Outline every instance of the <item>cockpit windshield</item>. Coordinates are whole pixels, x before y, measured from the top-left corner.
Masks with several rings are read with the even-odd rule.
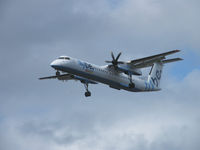
[[[70,58],[66,56],[61,56],[57,59],[61,59],[70,60]]]

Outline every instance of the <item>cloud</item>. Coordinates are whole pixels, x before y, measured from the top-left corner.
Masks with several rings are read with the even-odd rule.
[[[129,98],[122,99],[122,95],[119,100],[115,99],[105,100],[97,98],[93,103],[95,110],[91,107],[73,106],[77,108],[73,109],[65,106],[70,102],[61,102],[65,104],[63,108],[60,104],[56,106],[59,110],[47,113],[43,116],[39,117],[36,115],[33,119],[29,118],[25,119],[15,117],[10,120],[6,119],[1,124],[0,129],[0,133],[2,141],[1,147],[8,150],[14,148],[10,145],[15,145],[21,149],[38,149],[45,148],[54,150],[55,149],[70,149],[74,150],[79,149],[128,149],[136,149],[141,150],[145,149],[149,150],[154,149],[186,149],[190,148],[196,150],[199,146],[199,118],[200,120],[198,105],[199,107],[199,102],[197,98],[199,93],[194,94],[196,87],[199,83],[194,79],[200,75],[200,70],[195,70],[182,80],[178,82],[170,81],[167,86],[164,92],[155,94],[147,94],[148,99],[143,96],[145,95],[133,95],[135,100],[129,101]],[[65,115],[68,113],[64,108],[70,109],[70,115]],[[114,102],[118,102],[123,100],[123,103],[117,104]],[[100,106],[98,101],[103,101]],[[89,104],[86,102],[81,105]],[[105,107],[108,103],[110,106]],[[186,87],[189,89],[186,91]],[[8,144],[8,139],[10,139]]]

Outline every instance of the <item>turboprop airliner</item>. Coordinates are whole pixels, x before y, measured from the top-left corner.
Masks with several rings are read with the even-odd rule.
[[[71,80],[79,80],[84,86],[86,91],[84,96],[88,97],[91,96],[91,92],[87,89],[89,84],[96,84],[101,83],[105,84],[114,89],[121,90],[121,89],[133,92],[144,92],[157,91],[161,90],[160,86],[160,82],[162,73],[163,65],[167,63],[183,60],[184,59],[180,58],[166,59],[166,55],[167,56],[181,51],[179,50],[173,50],[167,52],[138,59],[127,61],[118,61],[121,54],[120,52],[116,58],[112,51],[111,53],[112,61],[105,61],[109,65],[100,66],[93,64],[74,58],[67,56],[60,56],[49,65],[56,70],[55,75],[46,77],[39,78],[40,80],[49,79],[56,79],[64,81]],[[143,76],[141,69],[151,67],[150,72],[148,76]]]

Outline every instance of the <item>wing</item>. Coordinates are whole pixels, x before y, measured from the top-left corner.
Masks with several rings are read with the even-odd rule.
[[[82,82],[83,83],[97,84],[97,82],[93,81],[89,79],[88,79],[78,76],[70,74],[63,74],[61,75],[51,76],[39,78],[39,80],[52,79],[56,79],[65,81],[70,80],[78,80]]]
[[[181,58],[167,59],[164,58],[168,55],[170,55],[181,51],[179,50],[174,50],[167,52],[151,56],[142,58],[141,59],[137,59],[127,62],[126,63],[126,64],[131,66],[133,68],[143,68],[148,67],[154,65],[152,64],[158,61],[161,61],[162,63],[166,63],[178,61],[182,60]]]
[[[39,80],[49,79],[53,79],[64,80],[68,80],[73,79],[73,75],[69,74],[63,74],[61,75],[51,76],[39,78]]]

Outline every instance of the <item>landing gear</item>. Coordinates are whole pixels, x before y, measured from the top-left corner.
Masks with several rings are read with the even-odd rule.
[[[129,88],[135,88],[135,85],[132,80],[132,74],[129,74],[129,78],[130,82],[129,84]]]
[[[87,97],[91,96],[91,92],[90,91],[86,91],[88,92],[85,92],[85,97]]]
[[[84,83],[84,86],[86,90],[85,95],[85,97],[87,97],[91,96],[91,93],[88,89],[88,83]]]
[[[58,71],[56,71],[56,76],[60,76],[60,72]]]
[[[129,88],[135,88],[135,84],[133,83],[129,83]]]

